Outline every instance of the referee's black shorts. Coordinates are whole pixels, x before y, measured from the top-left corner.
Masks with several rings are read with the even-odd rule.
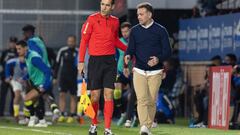
[[[114,84],[116,80],[117,70],[117,66],[116,62],[115,57],[114,55],[108,55],[104,56],[90,56],[88,66],[88,84],[87,86],[89,90],[93,90],[106,88],[115,89]]]

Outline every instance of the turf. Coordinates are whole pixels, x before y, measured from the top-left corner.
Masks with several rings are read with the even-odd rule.
[[[20,126],[14,123],[14,121],[10,119],[0,119],[0,135],[48,135],[88,135],[88,132],[89,124],[87,121],[86,124],[80,125],[78,123],[70,124],[63,123],[59,123],[56,125],[50,126],[46,128],[29,128],[25,126]],[[195,128],[188,128],[187,124],[187,120],[183,119],[177,119],[177,121],[175,125],[163,125],[165,124],[160,125],[159,124],[157,128],[152,129],[152,133],[155,135],[240,135],[240,131],[236,130],[231,130],[227,131],[211,129],[203,128],[199,129]],[[115,123],[113,123],[112,130],[117,135],[138,135],[139,129],[139,128],[140,127],[136,128],[127,129],[123,127],[117,127]],[[99,135],[103,135],[103,124],[100,124],[98,128],[98,133]]]

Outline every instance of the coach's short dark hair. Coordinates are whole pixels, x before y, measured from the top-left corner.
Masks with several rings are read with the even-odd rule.
[[[28,24],[26,25],[21,29],[25,32],[28,31],[30,31],[34,33],[35,31],[35,27],[33,25],[29,24]]]
[[[18,41],[17,37],[12,36],[9,38],[9,42],[17,43],[16,42]]]
[[[126,27],[131,28],[131,23],[127,22],[123,22],[120,27],[121,29]]]
[[[145,9],[153,14],[154,12],[152,5],[148,2],[144,2],[142,3],[141,3],[137,5],[137,9],[141,8],[145,8]]]
[[[18,45],[23,47],[27,47],[27,42],[23,40],[21,40],[16,43],[17,47]]]

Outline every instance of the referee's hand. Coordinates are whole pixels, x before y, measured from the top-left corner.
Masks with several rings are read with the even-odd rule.
[[[81,63],[78,63],[78,72],[81,76],[83,72],[84,73],[85,73],[84,68],[85,66],[83,62],[79,62]]]
[[[130,55],[126,55],[124,58],[124,62],[127,66],[129,62],[131,58],[131,56]]]

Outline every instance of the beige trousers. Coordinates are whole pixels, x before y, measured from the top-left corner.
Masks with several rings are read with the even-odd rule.
[[[156,100],[158,93],[162,80],[162,73],[157,74],[155,75],[147,76],[137,73],[139,72],[134,71],[133,74],[133,81],[136,94],[137,98],[137,107],[138,115],[140,123],[141,126],[145,125],[146,126],[149,128],[151,128],[152,124],[153,123],[156,111]]]

